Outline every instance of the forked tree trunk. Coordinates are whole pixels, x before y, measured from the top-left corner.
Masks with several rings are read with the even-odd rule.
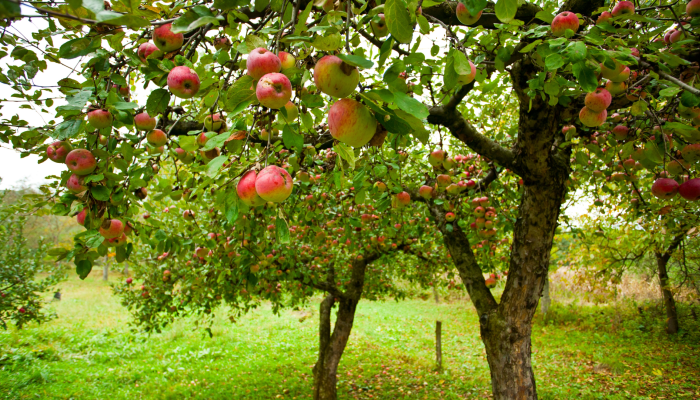
[[[330,290],[330,294],[323,300],[320,307],[319,348],[318,359],[313,369],[314,377],[314,400],[337,400],[337,369],[351,332],[353,326],[356,309],[362,295],[366,270],[367,265],[379,257],[376,253],[353,260],[352,277],[345,292],[341,292],[336,289]],[[331,310],[336,301],[338,305],[337,317],[331,333]]]
[[[337,369],[344,350],[347,344],[352,328],[356,309],[358,301],[351,299],[339,299],[338,304],[338,309],[336,321],[332,334],[330,329],[331,309],[334,303],[334,298],[330,295],[323,300],[320,309],[320,335],[319,356],[314,368],[314,400],[337,400]]]

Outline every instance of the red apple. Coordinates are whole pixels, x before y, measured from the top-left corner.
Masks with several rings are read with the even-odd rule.
[[[631,72],[629,68],[625,66],[620,73],[608,79],[613,82],[618,83],[624,82],[628,80]]]
[[[67,155],[72,149],[70,143],[66,141],[56,141],[49,145],[47,149],[47,157],[54,162],[59,163],[64,163],[66,159]]]
[[[127,242],[127,238],[126,234],[122,233],[120,236],[112,238],[107,239],[106,241],[108,246],[113,247],[117,247],[125,245]]]
[[[157,46],[152,43],[148,42],[144,43],[143,43],[138,47],[137,54],[138,56],[142,62],[146,63],[147,61],[148,56],[158,49]]]
[[[169,73],[167,79],[167,84],[170,91],[177,97],[184,99],[190,98],[196,95],[200,87],[200,80],[196,72],[192,69],[186,66],[179,66],[172,69]]]
[[[97,161],[91,152],[85,149],[76,149],[67,154],[65,162],[69,170],[76,174],[81,176],[90,174],[96,169]]]
[[[462,2],[458,2],[456,9],[456,15],[458,19],[462,24],[467,25],[471,25],[475,23],[479,20],[481,16],[483,11],[478,12],[477,15],[473,16],[471,14],[467,8]]]
[[[575,33],[579,30],[579,22],[578,18],[576,14],[568,11],[564,11],[555,17],[551,24],[551,30],[553,35],[559,37],[564,36],[567,29],[571,30]]]
[[[167,143],[167,136],[164,131],[158,129],[154,129],[146,135],[147,142],[155,147],[161,147]]]
[[[124,230],[124,225],[121,220],[115,219],[106,219],[102,224],[99,229],[99,233],[106,239],[116,238],[122,235]]]
[[[113,122],[113,118],[111,113],[108,110],[98,109],[88,112],[87,117],[88,121],[91,125],[97,129],[102,129],[111,127]]]
[[[583,107],[579,115],[580,122],[589,127],[595,127],[599,126],[603,124],[607,118],[607,110],[602,110],[604,111],[598,113],[594,112],[586,107]]]
[[[629,128],[623,125],[617,125],[613,130],[612,132],[614,136],[617,140],[625,140],[628,136],[629,132]]]
[[[238,196],[243,203],[248,205],[252,207],[261,205],[265,204],[265,200],[262,199],[258,194],[255,186],[257,175],[256,171],[250,170],[243,175],[240,180],[236,188]]]
[[[326,94],[338,98],[343,98],[349,96],[355,89],[359,82],[360,78],[358,69],[344,62],[338,57],[331,55],[326,55],[318,61],[314,69],[314,79],[316,87]]]
[[[429,158],[428,156],[428,161],[433,167],[437,167],[441,166],[447,157],[447,153],[445,151],[441,149],[437,149],[430,153]]]
[[[280,73],[269,73],[260,78],[256,87],[256,96],[261,105],[273,109],[279,109],[285,106],[291,98],[292,92],[291,83],[285,75]]]
[[[606,11],[605,11],[598,17],[596,21],[596,25],[604,24],[605,23],[610,24],[610,21],[613,17],[611,13]]]
[[[328,114],[328,125],[331,135],[339,141],[354,147],[362,147],[370,141],[376,132],[377,121],[369,110],[362,104],[352,99],[342,99],[335,102],[330,108]]]
[[[194,220],[195,217],[195,213],[191,210],[185,210],[183,213],[183,219],[187,221],[191,221]]]
[[[445,216],[445,220],[448,222],[451,222],[455,220],[456,219],[456,215],[452,212],[447,212]],[[458,4],[463,4],[461,3],[460,3]]]
[[[255,189],[257,193],[263,200],[277,203],[282,202],[288,198],[291,195],[293,187],[293,182],[291,177],[285,169],[278,167],[274,165],[270,165],[261,171],[258,175],[255,181]]]
[[[693,18],[700,17],[700,0],[692,0],[687,4],[686,8],[686,12],[689,16]]]
[[[246,62],[247,72],[255,81],[270,73],[276,73],[280,72],[282,67],[280,59],[275,54],[264,48],[257,48],[250,52]]]
[[[402,208],[410,204],[410,196],[407,192],[404,191],[399,193],[395,196],[396,204],[395,202],[396,208]]]
[[[134,124],[136,129],[142,131],[150,131],[156,128],[156,117],[150,117],[147,112],[143,112],[134,116]]]
[[[585,98],[585,106],[592,111],[597,113],[601,112],[609,107],[612,101],[612,96],[606,89],[602,88],[598,88],[592,93],[588,93]]]
[[[85,186],[83,177],[78,175],[74,173],[69,178],[66,183],[66,188],[70,191],[74,193],[79,193],[87,190],[87,186]]]
[[[668,178],[658,178],[653,184],[651,190],[653,195],[661,199],[665,199],[665,200],[673,198],[677,194],[679,185],[675,180]]]
[[[470,83],[475,80],[476,74],[476,69],[474,64],[470,61],[469,60],[470,68],[471,72],[468,74],[459,75],[457,81],[460,85],[466,85]]]
[[[85,220],[87,215],[87,211],[86,209],[82,209],[76,216],[76,219],[77,223],[84,226],[85,224]]]
[[[615,17],[635,14],[635,9],[634,4],[630,1],[620,1],[613,9],[611,15]]]
[[[678,192],[680,196],[687,200],[692,201],[696,201],[700,199],[700,178],[695,178],[689,180],[682,184],[678,188]]]
[[[173,24],[169,23],[160,26],[153,31],[153,41],[157,48],[164,52],[171,52],[180,49],[184,42],[184,35],[181,33],[173,33],[171,30]]]

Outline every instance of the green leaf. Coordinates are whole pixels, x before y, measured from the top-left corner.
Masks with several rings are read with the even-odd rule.
[[[302,151],[304,143],[304,139],[302,135],[298,133],[291,129],[290,125],[285,125],[283,129],[282,139],[285,146],[286,147],[291,149],[292,147],[298,151]]]
[[[521,53],[527,53],[531,51],[541,43],[543,42],[541,41],[543,40],[539,39],[531,43],[526,46],[519,51]]]
[[[536,12],[535,18],[539,19],[550,24],[551,24],[554,19],[554,16],[550,13],[543,10]]]
[[[411,134],[422,143],[425,145],[429,142],[430,133],[425,127],[424,123],[413,115],[408,113],[400,109],[394,111],[398,116],[410,126],[411,130]]]
[[[368,60],[363,57],[354,55],[348,55],[340,54],[336,56],[348,64],[357,67],[365,69],[369,69],[374,66],[374,62]]]
[[[388,168],[384,165],[383,165],[379,164],[381,165],[376,165],[373,169],[373,171],[375,175],[377,178],[381,178],[385,176],[388,171]]]
[[[644,150],[645,157],[650,161],[656,164],[660,164],[663,163],[663,153],[659,149],[655,142],[650,141],[645,143]]]
[[[444,77],[443,75],[444,83],[444,88],[447,90],[452,90],[456,86],[458,77],[454,67],[455,61],[454,50],[450,50],[446,58],[446,62],[444,70]]]
[[[217,26],[219,25],[219,20],[224,17],[217,18],[207,7],[201,6],[195,6],[177,19],[172,24],[171,31],[174,33],[185,33],[210,23]]]
[[[471,73],[471,66],[466,56],[463,52],[459,50],[455,50],[453,53],[454,61],[454,71],[459,75],[467,75]]]
[[[101,43],[101,39],[99,36],[94,38],[89,38],[85,37],[71,40],[64,43],[59,49],[58,56],[65,59],[72,59],[90,54],[102,48]]]
[[[672,97],[679,93],[682,89],[675,87],[669,87],[659,91],[659,95],[663,97]]]
[[[570,62],[574,63],[585,60],[587,53],[587,48],[584,42],[580,41],[576,41],[570,43],[567,47],[567,55]]]
[[[15,18],[21,16],[21,10],[19,4],[11,1],[5,0],[0,0],[0,19]]]
[[[339,48],[341,44],[341,35],[337,33],[334,33],[327,36],[317,36],[312,43],[313,46],[320,50],[327,51],[333,51]]]
[[[562,67],[565,63],[564,58],[560,55],[556,53],[551,53],[553,54],[548,55],[545,60],[545,64],[548,70],[554,70]]]
[[[136,109],[140,106],[136,103],[132,102],[117,102],[113,105],[115,109],[120,110],[131,110]]]
[[[196,137],[194,136],[180,136],[179,141],[179,147],[186,151],[190,152],[195,151],[198,149],[198,145],[196,143]]]
[[[495,10],[496,16],[500,21],[504,23],[508,23],[514,19],[517,12],[518,4],[518,0],[500,0],[496,3]]]
[[[225,162],[227,161],[228,157],[227,155],[221,155],[211,160],[207,165],[207,175],[211,177],[215,176],[219,171]]]
[[[82,281],[83,280],[88,276],[92,269],[92,263],[90,260],[82,259],[84,260],[76,261],[76,272]]]
[[[428,20],[421,14],[416,17],[420,30],[421,33],[425,35],[429,33],[430,31],[430,26]]]
[[[146,110],[149,115],[154,116],[164,112],[166,110],[170,100],[170,94],[168,90],[162,88],[158,88],[151,92],[147,100],[146,105]]]
[[[97,186],[93,186],[90,190],[93,196],[96,200],[103,201],[109,201],[111,192],[108,188],[104,186],[99,185]]]
[[[282,244],[290,244],[291,240],[289,229],[286,221],[281,214],[276,218],[275,223],[277,241]]]
[[[205,145],[201,150],[205,151],[211,150],[217,147],[221,147],[223,146],[225,141],[231,136],[231,132],[225,132],[223,133],[218,135],[214,137],[208,139]]]
[[[114,83],[120,86],[127,86],[127,83],[125,78],[118,74],[115,73],[111,74],[110,78],[112,81]]]
[[[266,44],[265,40],[264,40],[259,37],[255,35],[247,35],[244,42],[248,51],[249,52],[257,48],[265,48]]]
[[[347,162],[352,171],[355,167],[355,158],[354,149],[343,143],[339,143],[333,146],[334,150],[339,156],[341,158]]]
[[[593,69],[589,68],[587,63],[581,61],[573,65],[573,73],[576,78],[584,91],[590,93],[595,91],[598,86],[597,72]]]
[[[62,140],[72,138],[79,134],[83,130],[85,123],[83,120],[66,120],[57,126],[52,136],[57,139]]]
[[[469,14],[474,16],[476,15],[483,10],[487,5],[487,0],[465,0],[461,2],[463,2],[469,12]]]
[[[314,1],[310,1],[302,12],[299,16],[295,29],[294,34],[297,35],[307,30],[307,21],[312,9]]]
[[[415,99],[402,92],[394,92],[394,98],[397,105],[400,109],[408,113],[413,115],[417,118],[422,120],[428,117],[429,113],[427,106]]]
[[[384,6],[385,21],[386,21],[391,36],[401,43],[411,43],[413,30],[411,24],[410,17],[407,6],[403,0],[387,0]]]

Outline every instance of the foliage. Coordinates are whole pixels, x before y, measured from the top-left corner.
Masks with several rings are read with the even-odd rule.
[[[19,328],[32,321],[43,322],[52,318],[53,314],[46,311],[42,297],[59,282],[63,275],[60,267],[45,259],[49,246],[39,241],[37,248],[29,248],[24,233],[27,218],[20,204],[9,206],[4,204],[5,194],[0,194],[0,266],[0,323],[5,330],[10,322]]]

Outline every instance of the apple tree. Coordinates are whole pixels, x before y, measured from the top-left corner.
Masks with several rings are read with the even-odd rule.
[[[74,261],[78,275],[87,276],[95,260],[115,246],[118,261],[152,250],[182,262],[188,253],[195,268],[144,269],[148,283],[138,295],[151,301],[139,303],[124,289],[127,303],[162,324],[166,305],[178,312],[174,297],[206,312],[219,295],[243,311],[260,297],[281,300],[281,288],[299,292],[309,287],[322,290],[349,316],[362,292],[354,277],[387,251],[379,243],[410,211],[422,214],[437,229],[478,314],[496,399],[537,398],[531,362],[531,323],[546,277],[553,240],[568,191],[602,172],[593,165],[624,162],[633,154],[644,168],[644,173],[618,175],[608,189],[624,193],[643,174],[638,190],[669,202],[677,192],[690,201],[698,199],[698,179],[691,179],[695,157],[691,146],[686,183],[671,179],[671,164],[686,147],[700,143],[700,91],[697,84],[699,2],[576,1],[468,0],[461,2],[422,0],[322,2],[275,0],[159,3],[87,0],[56,4],[3,0],[0,16],[7,28],[0,39],[10,60],[0,79],[14,91],[12,95],[55,115],[42,127],[15,115],[3,116],[0,140],[26,153],[38,154],[69,169],[46,186],[56,215],[75,215],[87,230],[75,236],[75,247],[58,257]],[[291,242],[294,228],[300,242],[311,247],[309,234],[323,242],[326,226],[357,251],[332,245],[307,252],[324,261],[323,274],[309,269],[316,265]],[[51,111],[53,88],[33,85],[35,75],[48,71],[52,62],[80,73],[56,82],[66,101]],[[375,231],[365,233],[350,205],[370,206],[382,213]],[[482,273],[496,267],[509,273],[501,300],[497,301]],[[480,162],[481,176],[471,184],[454,174],[462,165],[450,153]],[[12,28],[16,20],[27,17],[26,10],[49,23],[29,37]],[[173,221],[154,205],[165,196],[178,203],[175,208],[189,224]],[[428,243],[425,231],[397,237],[418,243]],[[335,398],[335,390],[319,390],[325,386],[318,377],[316,398]],[[390,279],[393,267],[372,272],[371,279]],[[216,287],[227,280],[245,286],[246,292]],[[173,288],[167,287],[171,274],[184,277]],[[449,134],[452,145],[470,152],[453,151],[443,138]],[[344,345],[330,346],[338,359]],[[294,290],[294,278],[309,278]],[[312,211],[329,203],[331,212]],[[507,205],[497,211],[494,198]],[[144,208],[154,223],[143,218]]]

